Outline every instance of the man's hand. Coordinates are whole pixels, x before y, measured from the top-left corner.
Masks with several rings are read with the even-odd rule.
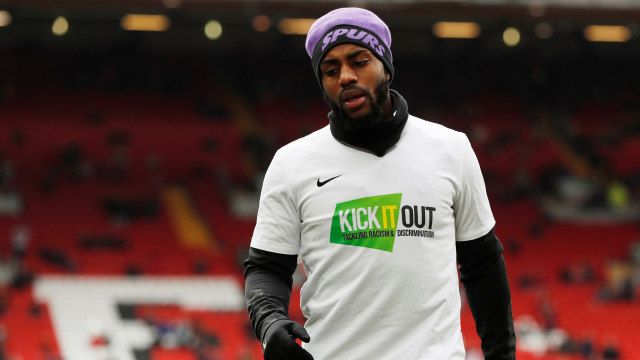
[[[271,324],[267,331],[263,340],[264,356],[264,360],[313,360],[312,355],[297,344],[295,340],[300,339],[304,342],[310,342],[310,337],[305,328],[301,325],[294,321],[286,319],[281,319]]]

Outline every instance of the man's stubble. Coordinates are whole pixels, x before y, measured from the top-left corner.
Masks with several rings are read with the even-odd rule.
[[[343,111],[341,106],[324,94],[324,100],[337,116],[343,127],[347,132],[354,133],[364,131],[386,120],[384,117],[384,105],[388,98],[389,94],[389,88],[390,82],[384,77],[378,84],[374,90],[376,95],[377,100],[375,102],[370,92],[357,86],[352,86],[343,90],[354,89],[358,89],[364,91],[368,101],[372,104],[371,111],[367,114],[357,118],[353,118]]]

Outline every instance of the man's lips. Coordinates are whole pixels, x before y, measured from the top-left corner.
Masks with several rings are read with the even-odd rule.
[[[347,102],[348,101],[365,95],[366,93],[365,91],[358,89],[350,89],[342,92],[340,97],[343,102]]]
[[[344,91],[341,95],[341,99],[346,109],[351,110],[360,106],[365,102],[366,98],[366,92],[358,89],[352,89]]]
[[[363,95],[343,102],[345,108],[349,110],[352,110],[360,106],[366,101],[366,97]]]

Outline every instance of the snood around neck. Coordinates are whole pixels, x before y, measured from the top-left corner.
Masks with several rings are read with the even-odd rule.
[[[355,147],[367,150],[379,157],[384,156],[389,149],[399,141],[403,129],[408,119],[408,106],[406,101],[397,91],[390,89],[389,91],[394,108],[393,115],[388,119],[384,120],[377,124],[373,125],[369,128],[356,133],[347,131],[344,127],[343,121],[340,114],[333,110],[327,114],[330,121],[330,129],[333,136],[339,141]]]

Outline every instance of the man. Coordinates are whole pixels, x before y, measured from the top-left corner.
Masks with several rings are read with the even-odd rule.
[[[460,303],[456,259],[481,339],[485,359],[515,359],[515,343],[509,290],[501,246],[493,230],[495,222],[491,212],[478,162],[467,138],[463,134],[409,115],[406,102],[399,93],[388,88],[394,74],[391,50],[391,35],[385,23],[370,11],[356,8],[343,8],[329,12],[314,23],[307,36],[306,48],[330,109],[330,125],[279,149],[265,176],[256,226],[245,266],[246,300],[254,331],[262,342],[266,360],[308,359],[325,360],[441,360],[464,359],[465,352],[460,329]],[[301,291],[301,306],[306,319],[305,327],[287,318],[292,279],[299,255],[308,277]],[[302,348],[295,340],[303,340]]]

